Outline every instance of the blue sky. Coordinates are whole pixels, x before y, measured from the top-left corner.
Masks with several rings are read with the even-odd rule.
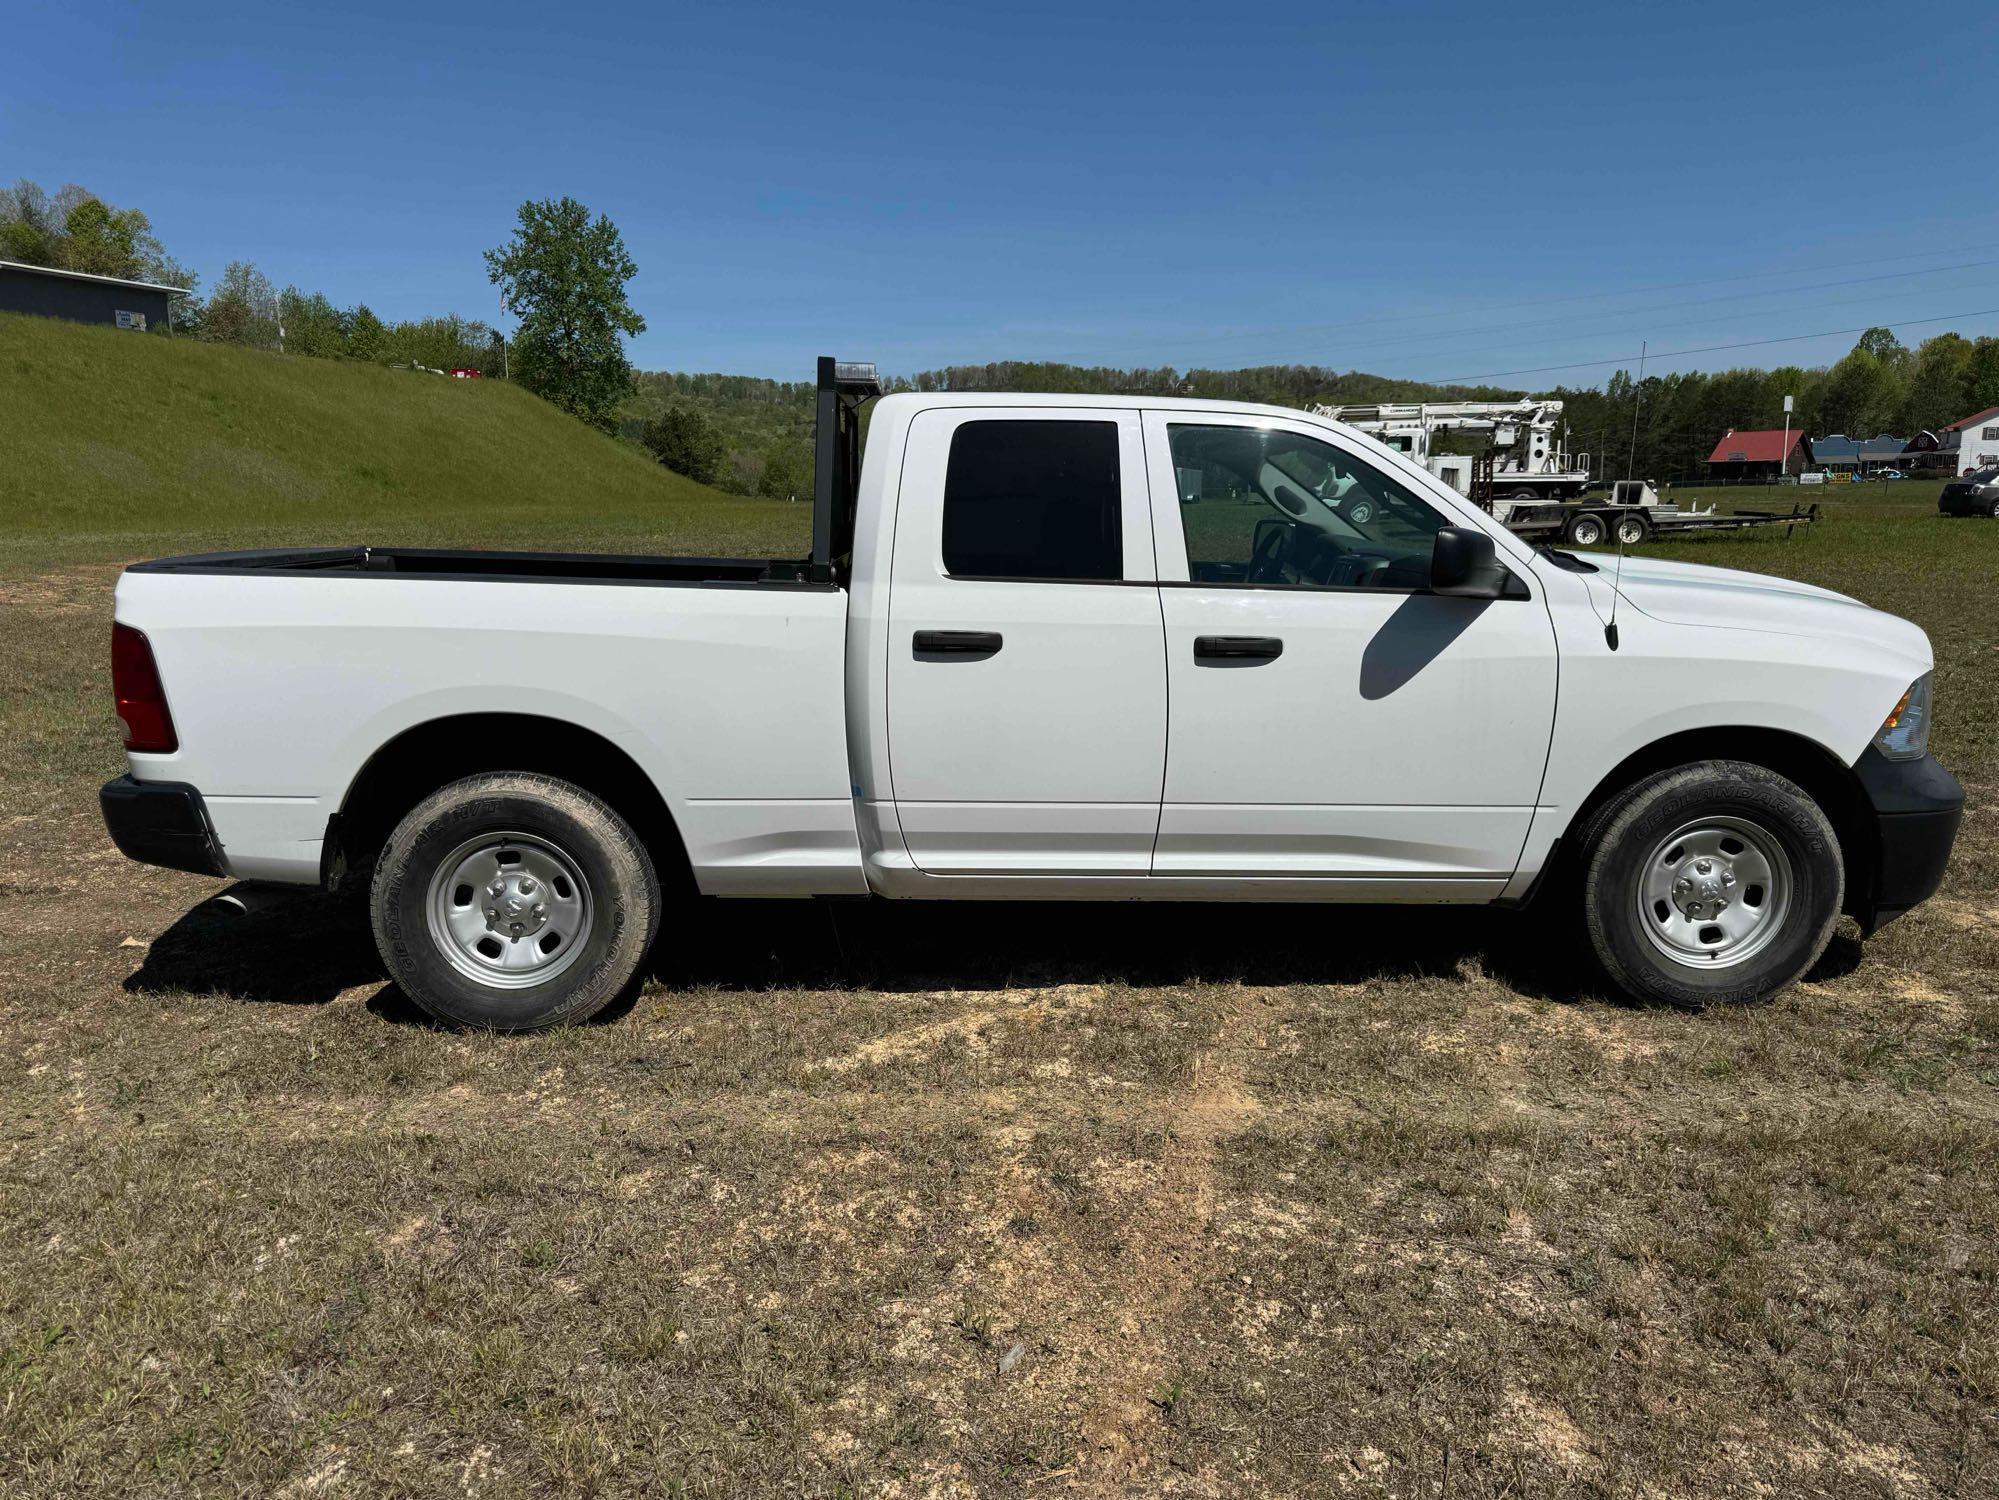
[[[1008,357],[1188,367],[1301,361],[1429,379],[1508,373],[1504,384],[1598,383],[1627,352],[1692,349],[1889,322],[1910,342],[1942,329],[1999,332],[1999,129],[1992,114],[1999,36],[1991,7],[1805,5],[1048,5],[219,5],[36,5],[12,11],[0,109],[0,176],[85,184],[115,204],[146,209],[171,253],[212,282],[228,259],[394,318],[452,311],[497,320],[479,252],[504,240],[520,199],[570,194],[617,221],[640,268],[631,296],[650,326],[630,349],[638,366],[806,377],[817,352],[876,359],[892,372]],[[1657,359],[1650,369],[1829,362],[1853,343],[1850,335]]]

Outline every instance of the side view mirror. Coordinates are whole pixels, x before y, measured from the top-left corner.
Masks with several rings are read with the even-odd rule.
[[[1496,600],[1504,594],[1512,575],[1499,560],[1493,540],[1483,532],[1470,528],[1444,527],[1435,534],[1431,564],[1430,589],[1435,595]]]

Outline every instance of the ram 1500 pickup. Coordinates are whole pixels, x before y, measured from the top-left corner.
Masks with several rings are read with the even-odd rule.
[[[876,401],[862,462],[859,407],[880,394],[872,367],[820,361],[812,556],[794,562],[356,548],[186,556],[131,566],[117,585],[112,664],[130,766],[101,796],[112,838],[132,858],[249,881],[364,886],[389,973],[424,1008],[461,1024],[524,1030],[584,1018],[636,980],[649,949],[690,917],[676,890],[718,896],[1525,904],[1536,892],[1577,903],[1607,975],[1633,995],[1683,1004],[1757,999],[1806,973],[1844,910],[1868,932],[1936,890],[1961,812],[1960,788],[1929,754],[1933,652],[1921,629],[1831,591],[1761,575],[1636,558],[1594,563],[1524,542],[1416,464],[1336,422],[1284,409],[1194,399],[899,393]]]

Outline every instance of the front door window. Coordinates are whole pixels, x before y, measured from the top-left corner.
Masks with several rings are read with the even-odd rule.
[[[1400,482],[1325,442],[1294,432],[1269,428],[1171,423],[1168,432],[1192,581],[1262,586],[1416,588],[1426,587],[1434,536],[1449,521]]]

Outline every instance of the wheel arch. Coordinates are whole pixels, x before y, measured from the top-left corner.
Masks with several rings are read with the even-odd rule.
[[[1849,904],[1869,890],[1878,853],[1872,812],[1864,789],[1851,767],[1821,743],[1795,732],[1755,726],[1718,726],[1685,730],[1663,737],[1633,752],[1600,779],[1563,830],[1563,863],[1578,861],[1601,815],[1619,793],[1651,774],[1682,765],[1718,760],[1744,761],[1776,772],[1797,784],[1822,807],[1839,838]]]
[[[560,719],[530,714],[479,712],[444,716],[409,727],[380,746],[356,774],[328,826],[322,853],[322,883],[336,889],[369,869],[396,825],[417,803],[437,789],[466,776],[493,771],[526,771],[561,777],[599,796],[631,824],[654,859],[663,885],[672,885],[677,874],[691,881],[684,841],[661,790],[629,753],[598,732]]]

